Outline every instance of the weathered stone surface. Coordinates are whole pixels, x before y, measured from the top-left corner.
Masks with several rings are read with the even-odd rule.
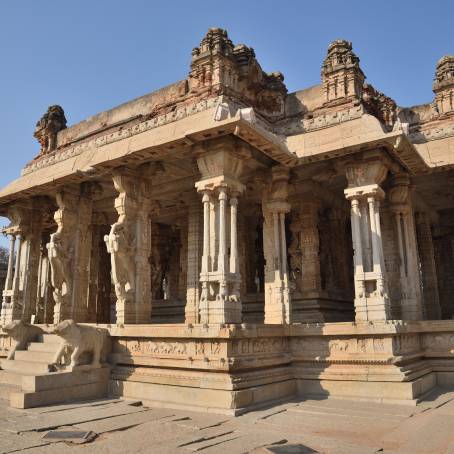
[[[188,78],[68,128],[62,107],[52,105],[37,125],[35,134],[41,145],[40,155],[26,166],[21,177],[0,192],[0,213],[12,221],[3,231],[10,236],[10,254],[2,297],[0,348],[10,375],[4,377],[4,393],[19,407],[106,394],[108,382],[111,394],[136,398],[155,405],[236,414],[297,396],[334,395],[382,401],[401,400],[411,404],[435,386],[453,384],[453,323],[428,320],[454,318],[454,210],[452,190],[454,162],[453,57],[445,55],[436,66],[433,103],[404,109],[367,82],[351,42],[339,39],[328,45],[319,86],[288,94],[282,73],[263,71],[251,46],[234,45],[224,29],[211,28],[192,52]],[[64,343],[50,336],[13,335],[9,323],[15,326],[60,333]],[[240,443],[242,434],[219,433],[212,438],[221,444]],[[187,445],[207,452],[218,444],[209,438]],[[64,365],[69,376],[53,371]],[[109,332],[112,347],[103,344]],[[105,355],[109,365],[99,369]]]

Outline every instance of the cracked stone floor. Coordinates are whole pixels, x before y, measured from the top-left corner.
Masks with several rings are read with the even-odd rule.
[[[77,453],[151,453],[156,454],[201,452],[205,454],[220,453],[236,454],[249,453],[274,453],[278,454],[305,453],[367,454],[372,453],[428,453],[432,454],[447,453],[454,454],[454,391],[438,390],[418,406],[396,405],[335,399],[315,400],[311,399],[289,403],[235,417],[143,406],[140,401],[130,401],[110,399],[25,410],[17,410],[9,408],[6,401],[0,400],[0,453],[25,452],[30,454]],[[65,442],[50,442],[43,438],[50,430],[65,431],[91,431],[98,434],[93,441],[85,444],[73,444]]]

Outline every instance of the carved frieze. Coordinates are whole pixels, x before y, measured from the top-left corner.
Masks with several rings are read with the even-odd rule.
[[[261,354],[267,354],[284,353],[289,352],[289,342],[288,338],[282,337],[270,338],[248,339],[234,340],[232,344],[232,352],[234,356]]]
[[[54,152],[47,153],[42,157],[27,164],[22,171],[22,175],[26,175],[40,168],[46,167],[73,157],[77,156],[86,151],[102,147],[108,144],[125,139],[127,138],[181,119],[209,109],[215,107],[220,101],[220,97],[212,98],[200,100],[192,104],[179,106],[172,112],[160,115],[132,126],[124,128],[114,132],[98,136],[97,138]]]

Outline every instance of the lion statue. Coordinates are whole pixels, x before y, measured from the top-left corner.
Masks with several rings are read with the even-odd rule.
[[[43,333],[43,331],[40,327],[32,325],[26,323],[21,320],[15,320],[2,327],[3,331],[9,335],[13,339],[14,343],[8,353],[7,359],[10,360],[14,359],[15,353],[18,350],[26,350],[29,342],[36,340],[37,336]]]
[[[60,365],[68,350],[72,351],[69,366],[72,368],[82,364],[87,357],[90,356],[90,361],[89,365],[94,368],[101,367],[101,362],[105,360],[106,347],[108,341],[107,334],[107,330],[90,326],[83,326],[76,323],[72,320],[66,320],[56,325],[52,332],[62,338],[63,341],[53,360],[53,364]]]

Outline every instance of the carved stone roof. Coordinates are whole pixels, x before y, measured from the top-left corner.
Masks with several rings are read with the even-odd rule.
[[[188,82],[191,95],[200,96],[205,95],[228,95],[256,109],[258,113],[269,119],[278,119],[284,116],[285,100],[287,93],[283,75],[279,72],[265,73],[261,68],[257,60],[253,49],[243,44],[233,45],[225,30],[218,28],[211,28],[202,40],[199,46],[193,49],[191,67]]]
[[[193,62],[199,58],[209,54],[213,55],[220,54],[224,56],[232,55],[234,47],[232,41],[228,38],[227,31],[223,29],[219,28],[210,28],[205,36],[201,41],[199,47],[194,48],[192,52]]]
[[[352,50],[352,43],[346,40],[339,39],[330,43],[322,68],[322,76],[323,76],[341,69],[352,68],[360,69],[359,65],[360,59]]]
[[[450,85],[454,85],[454,55],[448,55],[443,57],[437,62],[434,83],[433,87],[434,91],[436,91],[441,88],[443,88]]]

